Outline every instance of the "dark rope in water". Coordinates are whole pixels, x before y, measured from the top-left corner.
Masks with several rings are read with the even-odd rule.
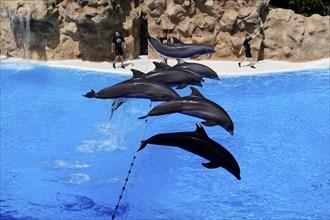
[[[128,171],[127,177],[126,177],[124,185],[123,185],[121,193],[118,199],[118,201],[115,207],[115,208],[114,212],[112,216],[112,220],[116,219],[115,218],[116,213],[119,207],[119,205],[121,201],[123,194],[126,188],[127,183],[129,179],[129,177],[131,173],[136,157],[136,152],[135,155],[133,157],[132,161],[130,165],[130,167]]]
[[[120,194],[118,200],[118,201],[115,207],[114,212],[112,216],[112,220],[114,220],[118,209],[123,196],[124,192],[126,188],[126,186],[133,168],[137,153],[137,151],[135,151],[135,153],[132,159],[129,170],[128,171],[125,181]],[[144,132],[146,126],[147,120],[146,118],[145,121],[143,129],[141,134],[140,141],[141,143],[142,136]],[[150,108],[152,105],[152,101],[150,104]]]

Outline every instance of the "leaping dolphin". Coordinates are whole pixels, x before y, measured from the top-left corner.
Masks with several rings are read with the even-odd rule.
[[[232,174],[239,180],[241,180],[240,173],[240,168],[236,160],[232,154],[226,149],[218,143],[213,140],[209,138],[204,129],[200,124],[196,124],[196,131],[192,132],[164,133],[153,136],[148,139],[143,141],[138,151],[139,151],[146,147],[147,144],[162,145],[177,147],[197,155],[206,159],[210,162],[206,163],[202,163],[203,166],[210,169],[215,168],[222,167]]]
[[[160,54],[163,56],[170,58],[196,58],[200,56],[200,55],[207,54],[215,53],[214,49],[211,47],[207,45],[197,44],[179,44],[169,45],[163,44],[158,40],[150,36],[147,37],[149,37],[149,41],[154,49]]]
[[[181,113],[207,120],[201,123],[204,125],[207,126],[212,126],[219,125],[229,132],[232,136],[234,129],[234,125],[230,117],[226,111],[222,107],[215,103],[207,99],[195,88],[191,86],[192,93],[188,96],[183,97],[162,103],[156,106],[145,116],[140,117],[139,119],[145,118],[149,116],[156,116],[174,113]]]
[[[134,77],[142,77],[172,86],[173,85],[177,85],[176,89],[182,89],[186,87],[188,85],[196,85],[202,87],[202,83],[200,82],[204,81],[201,76],[201,75],[193,73],[192,71],[183,69],[169,68],[165,68],[167,69],[156,69],[147,73],[144,73],[138,70],[132,69],[131,70],[133,74]]]
[[[219,77],[217,73],[213,70],[207,66],[202,64],[197,63],[183,62],[181,63],[179,63],[172,67],[176,68],[180,68],[188,70],[190,70],[194,71],[198,73],[203,77],[219,80]]]
[[[172,67],[164,63],[157,62],[153,62],[156,68],[157,69],[172,68],[189,70],[202,76],[202,77],[214,79],[219,80],[219,77],[217,73],[213,70],[207,66],[202,64],[186,62],[182,60],[179,61],[181,62],[177,64]]]
[[[130,79],[122,82],[106,88],[101,90],[97,93],[93,90],[82,96],[89,98],[111,99],[127,97],[128,98],[142,98],[149,99],[152,101],[166,101],[179,98],[180,97],[175,91],[165,84],[161,83],[141,77],[134,76]]]

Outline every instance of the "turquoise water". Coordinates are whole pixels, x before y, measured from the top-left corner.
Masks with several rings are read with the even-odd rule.
[[[228,149],[235,157],[241,166],[241,182],[222,168],[209,170],[200,165],[206,160],[180,149],[150,145],[138,154],[116,217],[120,219],[330,219],[329,118],[329,69],[321,69],[255,76],[227,77],[217,81],[207,80],[200,90],[204,96],[220,104],[230,115],[235,125],[235,135],[231,136],[221,127],[205,127],[207,134]],[[82,96],[92,88],[96,91],[130,77],[126,76],[60,68],[51,68],[26,62],[1,62],[1,212],[1,219],[110,219],[122,188],[131,162],[140,141],[158,133],[188,131],[195,131],[196,118],[178,114],[150,118],[147,122],[136,119],[150,111],[150,101],[130,99],[117,110],[109,122],[112,100],[87,99]],[[190,95],[189,88],[179,91],[180,95]]]

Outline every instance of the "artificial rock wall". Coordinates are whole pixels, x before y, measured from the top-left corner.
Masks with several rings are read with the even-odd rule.
[[[206,59],[237,60],[239,56],[238,54],[246,33],[256,33],[259,29],[262,33],[251,42],[253,56],[258,60],[267,59],[293,61],[304,61],[328,58],[330,54],[329,50],[329,16],[324,17],[317,15],[306,17],[295,14],[292,10],[278,9],[269,9],[267,0],[132,0],[19,0],[2,0],[0,7],[0,43],[1,55],[42,60],[80,59],[92,61],[110,61],[114,59],[110,49],[111,39],[116,31],[121,31],[126,41],[125,57],[129,59],[136,58],[140,53],[140,46],[143,40],[141,36],[145,35],[142,24],[148,23],[148,33],[155,37],[160,30],[168,30],[171,36],[175,36],[186,43],[199,43],[212,45],[217,53],[202,57]],[[149,46],[149,56],[155,59],[156,55]]]

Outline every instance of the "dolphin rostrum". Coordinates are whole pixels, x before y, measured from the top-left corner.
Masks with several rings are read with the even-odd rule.
[[[201,75],[193,73],[192,71],[183,69],[169,68],[165,68],[161,69],[156,69],[147,73],[144,73],[138,70],[132,69],[131,70],[133,74],[134,77],[142,77],[172,86],[173,85],[177,85],[176,89],[182,89],[186,87],[188,85],[196,85],[202,87],[202,83],[200,82],[204,81],[201,76]]]
[[[241,180],[240,173],[240,168],[236,160],[232,154],[226,149],[218,143],[213,140],[209,138],[204,129],[201,125],[197,123],[196,126],[196,131],[192,132],[164,133],[153,136],[146,140],[142,141],[140,148],[137,150],[139,151],[146,147],[147,144],[162,145],[177,147],[197,155],[204,158],[210,162],[206,163],[202,163],[203,166],[210,169],[215,168],[221,167],[225,169],[233,175],[239,180]]]
[[[128,98],[142,98],[149,99],[152,101],[166,101],[179,98],[180,97],[175,91],[165,84],[161,83],[141,77],[134,76],[130,79],[122,82],[106,88],[101,90],[97,93],[93,90],[82,96],[89,98],[111,99],[127,97]]]
[[[188,96],[182,97],[162,103],[156,106],[145,116],[138,118],[141,119],[145,118],[149,116],[156,116],[174,113],[181,113],[207,120],[201,123],[206,126],[212,126],[219,125],[229,132],[232,136],[234,129],[234,125],[230,117],[226,111],[222,107],[215,103],[207,99],[195,88],[191,86],[192,93]]]
[[[210,54],[215,52],[213,48],[207,45],[197,44],[181,44],[167,45],[163,44],[158,40],[150,36],[149,37],[149,41],[152,46],[157,52],[163,56],[171,58],[196,58],[204,54]]]

